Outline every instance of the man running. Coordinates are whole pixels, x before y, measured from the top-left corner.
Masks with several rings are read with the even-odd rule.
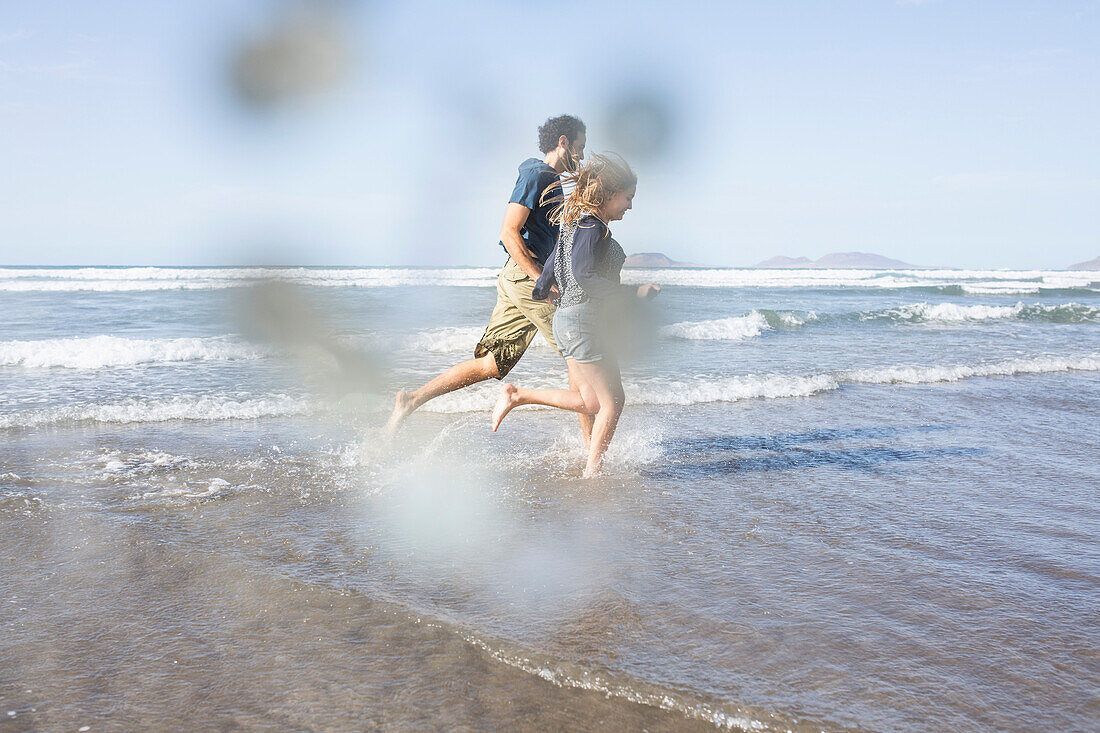
[[[517,364],[538,331],[556,351],[551,322],[555,308],[552,303],[533,299],[532,291],[557,240],[558,228],[547,217],[555,205],[541,202],[542,194],[549,185],[558,181],[561,173],[575,171],[584,156],[586,128],[582,121],[570,114],[547,119],[539,129],[539,147],[544,159],[529,158],[520,165],[518,178],[506,209],[499,242],[509,255],[497,280],[497,301],[484,334],[474,350],[474,357],[455,365],[412,392],[399,391],[386,430],[392,436],[412,412],[433,398],[492,378],[501,379]],[[591,431],[591,416],[582,415],[581,425],[586,441]]]

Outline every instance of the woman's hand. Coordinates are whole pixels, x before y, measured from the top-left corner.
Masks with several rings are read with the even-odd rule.
[[[654,297],[661,292],[661,287],[654,283],[645,283],[647,284],[640,285],[637,290],[637,297],[640,299],[649,299]]]

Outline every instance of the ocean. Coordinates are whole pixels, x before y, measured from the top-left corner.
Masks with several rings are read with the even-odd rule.
[[[415,387],[472,352],[495,302],[494,268],[85,268],[0,268],[0,730],[444,730],[1087,731],[1100,722],[1100,272],[963,270],[894,271],[705,269],[625,270],[624,282],[660,282],[661,296],[639,307],[623,372],[627,405],[602,475],[581,480],[585,455],[574,415],[542,408],[517,408],[494,434],[487,421],[500,384],[487,383],[434,400],[412,416],[393,441],[381,435],[396,389]],[[546,344],[537,342],[507,379],[522,386],[564,387],[565,366]]]

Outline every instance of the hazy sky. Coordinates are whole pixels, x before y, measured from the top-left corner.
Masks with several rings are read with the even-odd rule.
[[[632,3],[563,2],[387,2],[327,4],[347,61],[329,88],[296,103],[258,109],[239,101],[230,70],[242,51],[286,23],[297,6],[286,2],[38,2],[4,3],[0,20],[0,264],[499,264],[498,227],[520,161],[537,153],[535,128],[548,116],[568,111],[587,121],[589,150],[618,149],[634,162],[640,181],[634,210],[613,229],[628,252],[656,251],[701,264],[746,266],[776,254],[817,257],[832,251],[870,251],[924,265],[1060,268],[1100,253],[1100,0]],[[649,114],[655,149],[636,152],[620,123],[639,108]]]

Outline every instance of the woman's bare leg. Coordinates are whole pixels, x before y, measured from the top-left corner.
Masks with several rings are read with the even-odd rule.
[[[585,478],[595,475],[601,467],[604,454],[614,434],[625,401],[617,363],[611,359],[589,364],[578,364],[578,376],[595,391],[599,406],[593,421],[592,437],[589,446],[588,460],[583,474]]]
[[[504,417],[515,407],[528,404],[536,404],[576,412],[586,416],[596,413],[599,407],[595,394],[590,385],[583,383],[578,385],[576,389],[565,390],[545,389],[529,389],[519,388],[511,384],[504,384],[491,416],[491,429],[496,431]]]
[[[579,412],[578,416],[584,445],[586,449],[590,446],[594,417],[594,413]],[[569,376],[569,386],[571,390],[579,390],[579,379],[576,375],[576,362],[572,359],[566,359]]]

